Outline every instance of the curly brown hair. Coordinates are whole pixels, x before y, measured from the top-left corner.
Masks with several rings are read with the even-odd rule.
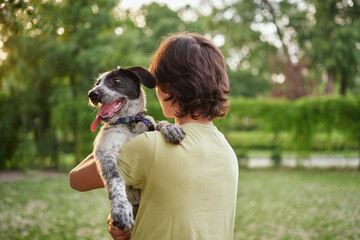
[[[193,119],[197,119],[201,116],[210,120],[217,118],[224,117],[229,109],[229,104],[227,96],[230,91],[229,81],[226,71],[226,66],[224,58],[219,49],[209,40],[199,34],[189,33],[179,33],[168,37],[163,40],[155,54],[149,69],[157,78],[157,85],[163,92],[167,93],[171,96],[165,100],[173,103],[178,102],[180,110],[176,114],[177,117],[184,117],[190,113]]]

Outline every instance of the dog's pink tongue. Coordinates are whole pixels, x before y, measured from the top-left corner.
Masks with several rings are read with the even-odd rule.
[[[91,131],[95,131],[100,123],[101,123],[102,117],[107,117],[113,114],[116,109],[116,108],[118,105],[119,104],[118,101],[116,101],[114,102],[108,103],[101,105],[100,109],[99,109],[96,117],[91,126]]]
[[[119,101],[114,101],[116,102],[112,102],[101,105],[101,106],[97,114],[99,117],[99,115],[103,117],[106,116],[113,114],[115,110],[116,106],[118,102]]]
[[[94,132],[97,128],[100,123],[102,118],[101,115],[97,115],[95,120],[93,122],[91,126],[91,131]]]

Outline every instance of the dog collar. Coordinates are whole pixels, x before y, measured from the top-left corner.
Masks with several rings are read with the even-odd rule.
[[[113,125],[115,125],[123,123],[138,122],[142,122],[146,125],[149,130],[150,131],[154,131],[154,125],[149,120],[145,119],[145,112],[142,112],[136,115],[137,116],[132,116],[120,118],[117,120],[108,124]]]

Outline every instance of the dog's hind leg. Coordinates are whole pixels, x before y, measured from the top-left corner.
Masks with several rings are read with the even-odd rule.
[[[133,211],[134,219],[136,219],[136,216],[138,211],[141,198],[141,190],[136,188],[134,188],[131,186],[127,186],[126,189],[127,197],[129,201],[133,207]]]
[[[114,225],[121,229],[131,228],[134,222],[134,218],[132,208],[132,206],[129,202],[126,195],[126,187],[124,182],[120,176],[117,170],[117,162],[118,154],[111,153],[107,152],[103,152],[98,149],[95,154],[97,160],[98,168],[101,172],[102,177],[107,191],[109,199],[111,203],[111,214]]]

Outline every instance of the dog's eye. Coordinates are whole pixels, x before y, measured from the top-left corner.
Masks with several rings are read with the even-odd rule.
[[[98,80],[97,82],[96,80],[95,86],[98,86],[100,84],[100,80]]]
[[[116,83],[121,83],[121,80],[118,78],[113,78],[113,82]]]

